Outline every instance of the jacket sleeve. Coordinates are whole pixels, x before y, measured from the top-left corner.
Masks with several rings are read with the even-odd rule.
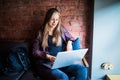
[[[36,38],[33,43],[33,46],[32,53],[35,57],[45,59],[46,57],[47,52],[42,50],[41,43],[39,39],[37,38]]]
[[[65,42],[66,40],[66,42],[70,40],[73,41],[75,40],[73,36],[65,29],[66,28],[62,26],[62,36],[64,40]]]

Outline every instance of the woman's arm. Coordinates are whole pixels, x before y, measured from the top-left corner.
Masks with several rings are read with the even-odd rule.
[[[72,50],[72,44],[74,41],[75,40],[73,36],[62,26],[62,37],[65,43],[66,48],[64,49],[67,50]]]
[[[69,40],[67,43],[66,50],[68,51],[73,50],[72,45],[72,41]]]
[[[62,37],[64,41],[70,41],[68,40],[73,41],[75,40],[73,36],[68,32],[64,26],[62,26],[61,30],[62,28]]]
[[[37,57],[38,58],[47,59],[51,61],[52,62],[54,62],[55,58],[55,57],[48,54],[48,52],[40,50],[40,47],[42,46],[39,45],[40,43],[38,39],[34,41],[33,48],[33,55]]]
[[[42,50],[40,50],[41,45],[40,47],[40,41],[37,39],[36,38],[33,44],[33,52],[32,52],[35,57],[40,58],[44,58],[42,59],[46,58],[46,55],[48,53]]]

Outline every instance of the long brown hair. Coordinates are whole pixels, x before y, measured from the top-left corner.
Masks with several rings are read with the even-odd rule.
[[[52,34],[53,38],[52,41],[55,46],[59,46],[61,43],[61,17],[59,12],[56,8],[52,8],[48,10],[46,14],[42,28],[42,32],[43,30],[42,34],[43,38],[42,36],[42,47],[44,50],[47,46],[48,48],[48,39],[49,31],[51,28],[48,23],[49,23],[50,20],[53,14],[54,13],[58,13],[59,15],[59,21],[57,25],[53,31],[53,36]]]

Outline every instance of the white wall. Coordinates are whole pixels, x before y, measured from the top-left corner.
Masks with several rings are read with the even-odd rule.
[[[93,0],[95,1],[94,6],[94,20],[93,37],[93,48],[92,52],[93,50],[92,61],[92,73],[91,80],[102,80],[105,75],[108,74],[120,74],[120,0]],[[105,70],[101,69],[101,64],[105,62],[111,62],[114,66],[115,67],[111,70]]]

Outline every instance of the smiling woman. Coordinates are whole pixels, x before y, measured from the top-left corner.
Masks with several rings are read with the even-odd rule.
[[[57,53],[60,52],[68,50],[72,50],[72,44],[74,41],[75,40],[61,24],[61,17],[59,11],[55,8],[51,8],[47,11],[44,22],[42,26],[42,29],[40,30],[39,31],[34,42],[33,47],[33,52],[32,52],[34,56],[35,62],[34,60],[34,65],[36,65],[36,70],[38,74],[42,79],[47,80],[70,80],[72,77],[72,80],[87,80],[87,68],[85,66],[78,64],[74,64],[66,67],[54,69],[52,69],[52,66],[56,58]],[[42,71],[42,75],[41,73]],[[47,74],[47,78],[46,76]]]

